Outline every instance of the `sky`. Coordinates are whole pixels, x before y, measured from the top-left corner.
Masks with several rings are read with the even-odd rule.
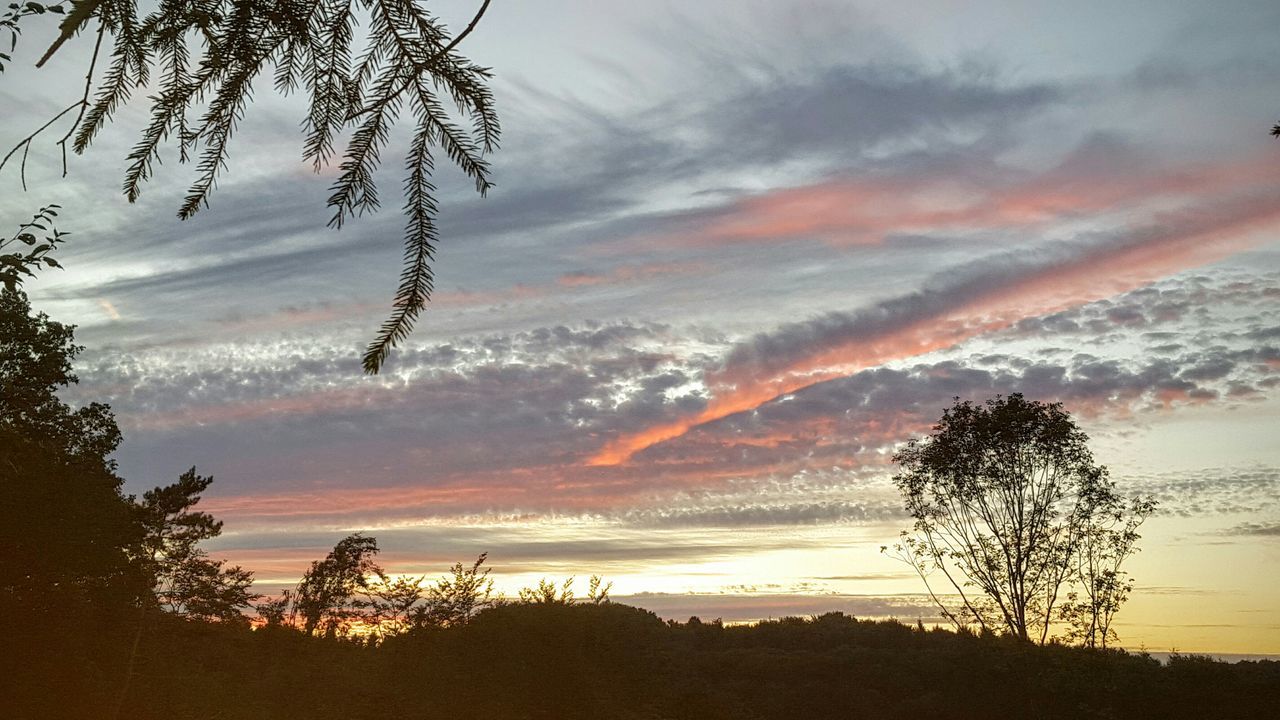
[[[168,483],[192,465],[216,480],[201,505],[226,523],[210,552],[254,570],[264,593],[289,585],[348,532],[374,534],[390,572],[433,575],[486,551],[500,588],[509,594],[544,577],[604,575],[617,599],[672,617],[738,621],[839,610],[863,617],[934,618],[911,569],[879,552],[910,524],[892,483],[894,448],[926,433],[954,397],[979,400],[1013,392],[1066,405],[1125,494],[1153,494],[1161,503],[1129,568],[1138,585],[1116,626],[1126,648],[1280,654],[1280,144],[1268,132],[1280,118],[1280,7],[1273,2],[642,2],[495,2],[459,50],[492,69],[504,140],[491,159],[496,187],[482,200],[457,170],[439,168],[441,238],[433,303],[379,377],[362,376],[359,355],[389,310],[400,262],[399,174],[408,131],[393,134],[381,179],[385,209],[334,230],[325,227],[330,168],[316,175],[302,159],[303,100],[260,91],[239,129],[210,207],[184,223],[174,216],[192,172],[170,152],[134,205],[119,193],[125,157],[147,115],[143,104],[129,105],[63,179],[54,136],[32,147],[25,194],[10,168],[0,175],[0,210],[11,223],[45,202],[61,203],[65,268],[28,285],[34,306],[78,327],[80,383],[65,398],[109,402],[126,436],[116,456],[129,493]],[[19,61],[0,76],[6,146],[74,100],[91,42],[82,36],[39,72]],[[460,29],[475,5],[451,0],[430,5]],[[51,33],[31,27],[19,47],[30,55]]]

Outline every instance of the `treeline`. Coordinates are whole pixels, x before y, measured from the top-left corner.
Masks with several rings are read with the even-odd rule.
[[[650,612],[614,603],[526,603],[496,605],[457,627],[419,629],[376,643],[308,636],[296,628],[255,629],[157,615],[136,647],[127,624],[103,635],[69,636],[7,669],[6,718],[219,718],[225,720],[269,718],[735,718],[1060,718],[1277,717],[1280,662],[1247,662],[1230,665],[1198,657],[1174,657],[1168,665],[1120,651],[1033,645],[1011,638],[915,628],[891,621],[860,621],[838,613],[731,627],[712,622],[665,623]],[[132,656],[132,677],[123,676]]]

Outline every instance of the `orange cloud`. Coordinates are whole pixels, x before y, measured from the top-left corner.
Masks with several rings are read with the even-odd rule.
[[[695,231],[670,239],[682,245],[708,245],[812,237],[837,245],[875,245],[891,234],[1024,227],[1082,214],[1134,209],[1158,201],[1206,194],[1275,178],[1272,158],[1244,162],[1202,166],[1162,172],[1110,167],[1080,167],[1070,162],[1019,182],[994,187],[962,178],[873,177],[869,179],[832,181],[774,192],[742,200],[729,207],[726,214]]]
[[[1129,291],[1175,273],[1214,262],[1276,237],[1262,231],[1280,229],[1280,197],[1273,193],[1240,201],[1164,215],[1153,228],[1133,233],[1128,240],[1108,246],[1098,246],[1074,258],[1002,279],[993,275],[987,286],[957,294],[956,303],[904,318],[898,323],[874,323],[864,332],[821,334],[781,366],[733,363],[707,377],[713,396],[703,412],[614,439],[586,462],[590,467],[624,464],[638,451],[680,436],[697,426],[741,412],[812,385],[895,360],[940,350],[985,333],[1010,326],[1024,318],[1048,314]]]

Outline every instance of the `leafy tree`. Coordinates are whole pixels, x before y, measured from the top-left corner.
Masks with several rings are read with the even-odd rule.
[[[114,477],[115,463],[108,458],[121,441],[121,434],[108,405],[95,402],[73,410],[56,396],[57,389],[79,382],[70,365],[83,348],[72,343],[74,327],[51,321],[44,313],[32,315],[28,299],[22,291],[5,288],[0,291],[0,379],[0,426],[60,456],[66,461]]]
[[[495,606],[500,600],[494,593],[488,567],[481,569],[488,556],[483,554],[469,567],[457,562],[451,569],[451,575],[440,578],[434,585],[427,585],[425,576],[390,576],[374,559],[378,551],[376,539],[356,534],[342,540],[324,560],[315,562],[295,588],[257,606],[257,610],[265,625],[298,627],[309,635],[346,636],[356,627],[376,639],[399,635],[415,629],[459,627],[468,623],[482,611]]]
[[[930,437],[911,441],[893,458],[903,469],[894,479],[915,522],[894,550],[919,573],[944,616],[960,627],[975,621],[982,629],[1007,633],[1021,639],[1045,642],[1058,612],[1064,587],[1083,579],[1093,583],[1095,621],[1108,625],[1126,591],[1107,586],[1106,573],[1133,552],[1137,525],[1155,506],[1144,500],[1126,511],[1105,468],[1095,464],[1083,434],[1060,403],[1043,404],[1015,394],[988,400],[984,406],[961,400],[945,411]],[[959,596],[961,609],[956,612],[938,598],[928,580],[939,571]]]
[[[613,586],[612,582],[605,583],[600,575],[591,575],[589,582],[587,601],[597,605],[610,603],[609,594]]]
[[[305,92],[311,105],[304,122],[303,156],[319,172],[335,157],[335,145],[346,130],[351,130],[329,198],[330,226],[341,227],[345,220],[380,207],[375,175],[397,117],[407,108],[415,123],[406,156],[404,264],[391,315],[364,355],[365,371],[376,374],[392,348],[406,337],[433,289],[432,260],[438,238],[433,177],[436,154],[443,153],[472,180],[481,196],[492,186],[486,156],[496,148],[501,131],[488,84],[491,72],[454,52],[463,38],[475,28],[490,2],[484,0],[470,24],[452,39],[437,17],[412,0],[161,0],[153,12],[140,16],[135,0],[72,0],[57,39],[37,63],[39,67],[79,30],[92,28],[96,38],[82,97],[22,141],[0,162],[0,168],[21,149],[23,164],[35,136],[65,115],[76,113],[59,146],[68,147],[81,154],[136,90],[147,88],[152,118],[128,157],[123,190],[131,202],[138,198],[165,141],[176,137],[179,162],[195,162],[197,176],[177,212],[187,220],[205,205],[227,160],[230,140],[249,103],[256,82],[269,73],[278,93]],[[111,48],[103,77],[94,79],[104,42],[110,36]],[[366,24],[367,36],[357,42],[355,26]],[[16,32],[17,15],[4,27]]]
[[[368,583],[364,591],[367,600],[365,622],[372,634],[378,637],[401,635],[416,626],[416,619],[424,608],[425,590],[423,586],[426,576],[401,576],[394,579],[379,567],[375,572],[375,580]]]
[[[379,551],[375,539],[356,533],[341,540],[324,560],[314,562],[292,593],[291,624],[299,625],[307,635],[321,634],[327,637],[335,637],[347,635],[355,623],[363,620],[365,604],[358,595],[369,588],[369,576],[383,573],[374,558]]]
[[[254,607],[266,627],[285,627],[290,626],[289,618],[292,601],[292,590],[285,589],[278,597],[261,602]]]
[[[239,623],[248,622],[243,613],[260,596],[249,591],[253,581],[253,573],[238,566],[226,567],[224,561],[211,559],[198,545],[221,534],[222,523],[207,513],[191,511],[214,478],[197,475],[194,467],[181,475],[177,483],[147,491],[138,507],[140,522],[145,531],[143,543],[143,560],[152,576],[156,601],[171,613],[195,619]]]
[[[144,578],[132,560],[142,536],[129,502],[120,492],[122,482],[110,457],[122,437],[109,408],[96,402],[74,410],[58,398],[56,391],[78,381],[70,366],[81,348],[73,343],[73,327],[54,322],[42,313],[33,313],[23,291],[0,288],[0,606],[0,616],[12,620],[23,616],[30,622],[45,613],[74,622],[88,621],[92,610],[110,614],[134,603],[146,593]]]
[[[498,600],[495,596],[493,580],[489,577],[490,569],[481,567],[487,559],[487,553],[482,553],[472,565],[466,566],[457,562],[451,569],[451,577],[442,578],[428,590],[425,604],[415,610],[413,624],[418,627],[454,627],[467,624],[479,613],[495,605]]]

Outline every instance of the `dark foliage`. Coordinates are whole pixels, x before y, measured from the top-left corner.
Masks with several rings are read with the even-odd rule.
[[[895,622],[858,621],[838,613],[730,628],[716,623],[665,623],[649,612],[619,604],[544,604],[507,604],[484,612],[468,625],[412,632],[377,645],[312,637],[281,627],[257,631],[159,616],[140,648],[138,667],[121,716],[142,720],[215,717],[227,720],[270,718],[651,718],[1057,718],[1276,717],[1280,662],[1246,662],[1230,665],[1195,657],[1175,657],[1166,667],[1151,658],[1121,652],[1032,645],[1007,638],[911,628]],[[63,669],[59,677],[77,679],[58,696],[25,693],[5,716],[13,718],[59,717],[69,696],[85,702],[114,696],[118,677],[100,667]]]
[[[96,402],[74,409],[58,399],[57,391],[78,380],[70,368],[81,348],[73,343],[73,328],[32,312],[25,293],[0,288],[0,640],[0,698],[7,702],[10,688],[28,688],[31,702],[48,704],[53,710],[38,716],[110,717],[111,699],[91,690],[98,680],[116,684],[115,702],[125,695],[145,629],[164,621],[158,608],[186,617],[248,626],[240,612],[254,596],[248,592],[252,573],[211,559],[197,547],[200,541],[217,535],[221,525],[207,514],[191,511],[210,480],[188,471],[176,484],[146,493],[140,503],[121,493],[122,481],[110,456],[122,438],[109,407]]]
[[[141,538],[129,502],[120,492],[121,481],[109,456],[120,442],[120,432],[108,407],[96,403],[74,410],[57,399],[56,390],[77,381],[70,364],[81,349],[72,343],[72,328],[50,320],[45,314],[32,315],[26,296],[21,291],[0,290],[0,601],[59,612],[76,603],[109,608],[137,593],[140,576],[130,562],[128,551]]]

